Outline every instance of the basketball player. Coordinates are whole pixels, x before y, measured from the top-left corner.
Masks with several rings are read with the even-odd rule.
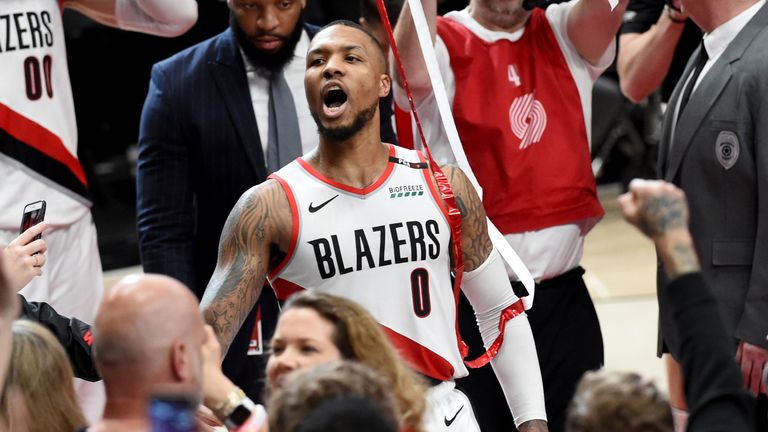
[[[25,204],[40,200],[47,201],[46,220],[52,229],[46,236],[48,262],[45,270],[20,292],[30,301],[46,301],[64,315],[76,317],[86,322],[92,322],[103,288],[101,265],[97,247],[96,233],[91,216],[85,175],[77,156],[77,131],[65,49],[62,16],[62,8],[72,8],[106,25],[163,36],[177,36],[190,28],[197,20],[197,3],[193,0],[1,0],[0,5],[0,182],[2,189],[0,196],[0,244],[7,244],[19,235],[18,229]],[[88,397],[102,392],[98,389],[78,392],[87,417],[93,421],[100,414],[104,395]],[[78,383],[78,387],[94,384]]]
[[[380,141],[378,100],[390,91],[384,53],[371,35],[352,22],[334,22],[320,31],[312,41],[308,52],[305,85],[309,106],[320,133],[319,147],[275,173],[269,180],[247,191],[235,206],[222,232],[217,266],[201,303],[205,316],[226,349],[258,296],[266,276],[280,300],[303,289],[314,289],[348,298],[365,306],[381,324],[409,365],[436,384],[428,393],[427,430],[479,431],[469,400],[454,387],[453,379],[467,375],[456,333],[456,294],[452,289],[451,229],[446,209],[429,166],[420,153],[384,144]],[[492,363],[521,431],[547,431],[542,385],[533,339],[520,300],[514,295],[498,252],[494,250],[487,233],[485,212],[474,190],[461,171],[447,166],[444,171],[449,180],[461,215],[461,240],[465,272],[461,287],[475,308],[479,326],[487,348],[504,332],[505,336]]]

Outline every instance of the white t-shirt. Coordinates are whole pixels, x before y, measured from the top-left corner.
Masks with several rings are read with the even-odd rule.
[[[306,67],[306,54],[308,50],[310,41],[306,31],[303,31],[294,51],[294,57],[286,65],[283,71],[295,104],[302,146],[302,153],[304,154],[316,147],[319,141],[317,127],[310,113],[306,96],[304,84],[304,78]],[[258,127],[259,134],[266,161],[269,131],[269,76],[260,74],[258,69],[248,61],[247,57],[243,56],[245,64],[250,93]]]
[[[561,225],[530,232],[506,234],[506,238],[526,265],[537,282],[556,276],[578,266],[582,256],[584,236],[594,224],[594,220],[585,220],[577,223]],[[577,0],[565,3],[555,4],[547,8],[546,15],[566,60],[578,90],[588,137],[591,133],[592,87],[594,82],[613,61],[615,54],[615,41],[608,47],[595,66],[591,64],[578,54],[567,34],[567,19]],[[456,164],[432,92],[427,96],[416,102],[426,139],[437,162],[441,164]],[[522,37],[526,27],[512,33],[488,30],[472,18],[468,9],[449,13],[444,17],[460,23],[482,39],[491,42],[504,39],[514,42]],[[441,73],[451,106],[455,92],[455,79],[450,64],[450,54],[445,44],[438,35],[435,42],[435,48]],[[395,99],[399,106],[409,108],[404,89],[395,84]],[[486,190],[491,189],[496,185],[481,185]],[[421,141],[416,138],[417,149]],[[510,277],[516,276],[509,270]]]

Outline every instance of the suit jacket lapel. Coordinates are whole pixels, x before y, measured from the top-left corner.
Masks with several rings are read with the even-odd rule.
[[[691,96],[686,108],[680,117],[673,137],[671,137],[672,146],[664,177],[668,181],[672,181],[675,177],[685,154],[692,141],[693,137],[698,130],[706,116],[732,77],[733,64],[739,60],[753,40],[768,24],[768,5],[764,5],[729,45],[721,56],[704,77],[695,91]],[[666,118],[664,131],[668,136],[674,111]],[[676,105],[680,90],[684,84],[682,79],[676,88],[673,109]],[[667,147],[662,145],[660,160],[666,156]],[[688,76],[692,66],[690,61],[684,77]]]
[[[668,102],[666,110],[666,114],[663,119],[661,141],[657,161],[657,174],[659,178],[664,178],[668,161],[668,154],[672,139],[671,133],[674,120],[674,112],[682,93],[685,81],[690,74],[695,64],[695,60],[698,55],[698,48],[692,55],[687,64],[681,78],[676,85]]]
[[[258,178],[266,178],[266,171],[264,157],[258,131],[243,60],[233,33],[229,28],[220,37],[215,49],[216,59],[208,62],[212,75],[227,109],[233,121],[234,126],[247,155],[248,159]]]

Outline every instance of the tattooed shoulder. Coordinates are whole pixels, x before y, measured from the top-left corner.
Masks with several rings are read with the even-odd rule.
[[[486,214],[481,201],[474,187],[461,169],[451,165],[446,165],[441,168],[448,179],[456,200],[457,206],[462,216],[462,247],[464,258],[465,271],[472,271],[485,261],[492,249],[492,244],[488,235],[486,218]]]

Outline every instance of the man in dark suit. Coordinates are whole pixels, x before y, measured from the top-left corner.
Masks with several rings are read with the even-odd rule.
[[[219,236],[228,214],[242,193],[265,179],[267,174],[317,145],[317,131],[306,104],[303,81],[307,46],[317,28],[304,23],[302,15],[306,0],[228,0],[231,16],[229,29],[154,66],[149,90],[141,118],[137,180],[138,229],[144,271],[169,275],[189,286],[199,298],[203,293],[215,266]],[[263,366],[246,367],[246,351],[258,355],[262,349],[262,342],[270,337],[277,307],[274,297],[263,299],[237,337],[223,366],[226,373],[255,399],[259,399]],[[394,135],[390,124],[385,140],[392,142]],[[264,325],[253,326],[256,314]]]
[[[746,385],[765,402],[765,386],[761,385],[760,374],[768,358],[768,344],[764,336],[768,331],[768,194],[768,153],[764,150],[768,135],[768,114],[765,110],[765,99],[768,95],[768,8],[763,0],[683,0],[683,9],[705,33],[701,46],[695,51],[671,97],[664,123],[659,159],[659,172],[665,180],[673,182],[685,191],[690,205],[690,226],[705,280],[712,287],[728,332],[733,337],[736,356],[741,365]],[[669,335],[674,329],[662,317],[661,324],[662,335]]]

